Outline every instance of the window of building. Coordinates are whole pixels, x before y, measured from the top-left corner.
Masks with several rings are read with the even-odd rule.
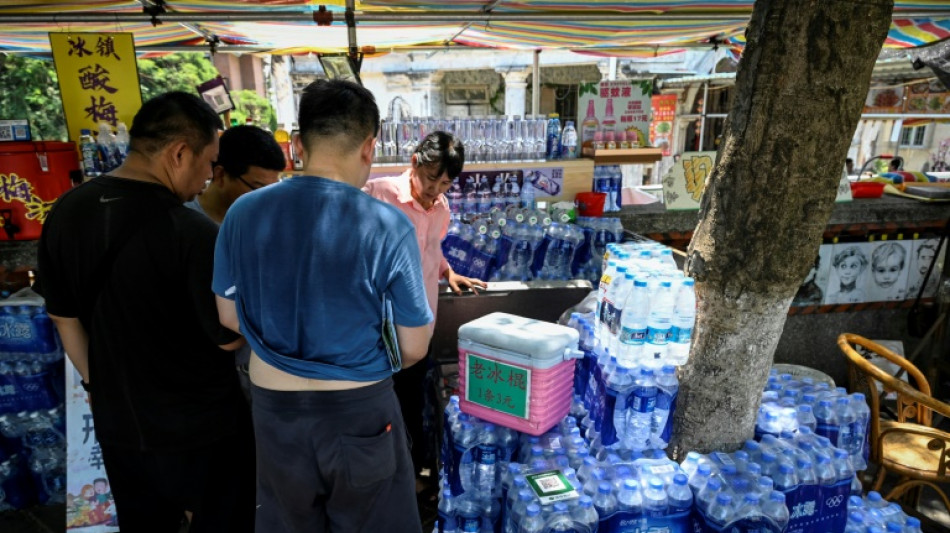
[[[929,124],[924,124],[922,125],[903,127],[901,132],[900,143],[900,147],[917,148],[925,148],[927,145]]]

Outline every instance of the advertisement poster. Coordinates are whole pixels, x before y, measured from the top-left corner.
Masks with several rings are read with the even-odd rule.
[[[864,108],[864,113],[901,113],[903,106],[903,99],[905,88],[901,86],[881,85],[872,85],[869,89]]]
[[[71,532],[90,533],[110,533],[119,531],[115,507],[97,439],[86,392],[79,386],[80,377],[68,358],[66,358],[67,475],[66,498],[66,529]]]
[[[662,149],[662,155],[665,157],[672,155],[672,142],[673,126],[676,113],[677,95],[672,94],[668,95],[656,95],[652,97],[652,102],[653,118],[650,124],[650,143],[653,147]]]
[[[580,84],[578,92],[578,110],[579,130],[582,143],[593,141],[596,132],[601,132],[606,142],[610,135],[625,132],[628,141],[633,148],[635,138],[637,148],[651,146],[649,140],[653,85],[651,80],[615,80]]]
[[[563,189],[564,183],[564,171],[563,167],[546,167],[542,168],[528,168],[524,169],[524,183],[523,187],[533,187],[536,198],[559,197]]]
[[[685,152],[673,166],[667,175],[662,178],[663,194],[664,203],[667,210],[698,210],[701,196],[704,189],[706,180],[714,168],[716,154],[715,150],[705,152]]]
[[[97,132],[99,123],[104,122],[114,130],[120,121],[131,127],[132,119],[142,104],[133,37],[131,33],[50,33],[49,37],[61,94],[69,139],[78,141],[82,128]]]
[[[904,103],[904,112],[916,114],[937,113],[950,113],[950,91],[938,79],[934,79],[929,82],[923,82],[915,84],[909,86]]]

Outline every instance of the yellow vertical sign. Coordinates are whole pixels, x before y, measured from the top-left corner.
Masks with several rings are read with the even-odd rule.
[[[69,138],[78,142],[81,128],[97,131],[99,122],[105,122],[114,130],[120,121],[131,127],[131,121],[141,106],[142,102],[133,38],[131,33],[69,33],[49,33],[50,42],[61,93]]]

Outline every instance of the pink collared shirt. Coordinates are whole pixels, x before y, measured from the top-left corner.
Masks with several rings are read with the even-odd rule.
[[[441,195],[427,211],[411,196],[410,170],[406,170],[402,175],[372,179],[363,187],[363,191],[375,198],[398,208],[407,215],[414,226],[420,251],[423,271],[423,279],[428,300],[433,316],[437,314],[438,291],[439,281],[449,266],[442,253],[441,243],[447,232],[450,219],[450,212],[445,196]]]

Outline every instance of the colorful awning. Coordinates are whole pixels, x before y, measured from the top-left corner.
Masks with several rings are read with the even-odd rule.
[[[744,30],[754,2],[745,0],[502,0],[496,3],[485,0],[454,0],[440,3],[424,0],[365,0],[357,3],[357,39],[359,46],[374,46],[379,50],[448,44],[515,49],[558,48],[599,55],[659,55],[676,49],[715,41],[740,48],[744,42]],[[0,51],[49,52],[47,32],[72,31],[132,31],[138,47],[202,46],[207,35],[215,35],[226,45],[244,45],[272,53],[343,51],[347,45],[346,27],[343,22],[343,0],[167,0],[169,11],[182,14],[221,13],[221,19],[184,24],[168,21],[155,25],[142,19],[143,3],[136,0],[5,0],[0,8]],[[895,17],[884,47],[897,48],[915,47],[950,38],[950,4],[945,0],[897,0]],[[539,14],[555,17],[540,21],[521,20],[419,21],[418,15],[428,13],[465,15],[476,13],[492,2],[492,15]],[[317,26],[309,16],[323,4],[335,14],[332,26]],[[3,16],[36,15],[57,16],[39,23],[7,22]],[[88,13],[116,16],[116,21],[71,22],[69,18]],[[401,21],[360,21],[360,16],[381,15],[401,16]],[[577,20],[577,16],[594,13],[612,15],[602,20]],[[296,14],[300,14],[299,20],[267,20],[268,16]],[[238,13],[260,20],[229,20],[228,15]]]

